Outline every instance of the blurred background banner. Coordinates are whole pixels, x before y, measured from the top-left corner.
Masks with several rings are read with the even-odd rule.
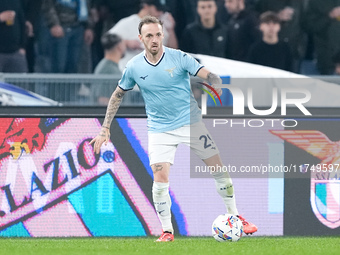
[[[1,118],[0,127],[2,149],[0,159],[1,188],[0,192],[1,236],[134,236],[159,235],[161,229],[152,204],[151,186],[152,174],[147,155],[147,130],[145,118],[117,118],[112,125],[111,143],[103,147],[100,155],[96,156],[88,143],[100,129],[100,122],[94,118]],[[176,233],[187,236],[207,236],[211,234],[211,223],[217,215],[225,211],[211,179],[190,178],[190,149],[182,145],[178,149],[178,156],[170,175],[173,219]],[[274,184],[271,178],[237,178],[233,181],[237,190],[240,212],[259,225],[258,235],[283,235],[283,179]],[[271,135],[268,131],[262,130],[263,136],[257,136],[271,144],[276,140],[278,157],[283,161],[283,142]],[[237,140],[231,140],[228,147],[242,150]],[[247,143],[248,148],[257,147],[257,140],[251,139]],[[241,128],[234,131],[240,135],[245,133]],[[264,143],[263,153],[268,150]],[[245,159],[247,152],[243,151]]]

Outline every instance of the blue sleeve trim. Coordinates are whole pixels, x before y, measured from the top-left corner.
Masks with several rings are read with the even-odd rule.
[[[201,66],[196,72],[193,76],[196,76],[197,74],[204,66]]]
[[[118,85],[118,87],[124,91],[129,91],[133,89],[134,88],[129,89],[125,89]]]

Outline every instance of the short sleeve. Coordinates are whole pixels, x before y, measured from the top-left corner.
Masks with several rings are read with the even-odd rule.
[[[203,65],[202,65],[194,58],[188,54],[184,52],[180,51],[181,55],[181,60],[182,68],[190,73],[191,75],[196,76],[198,72],[202,67],[203,69]]]
[[[123,72],[122,76],[123,77],[119,80],[118,85],[122,90],[127,91],[133,89],[136,83],[133,78],[134,77],[130,74],[131,72],[131,67],[126,67]]]

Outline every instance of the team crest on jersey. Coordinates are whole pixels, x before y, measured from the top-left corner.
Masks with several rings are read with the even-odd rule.
[[[173,75],[173,71],[177,68],[175,67],[167,69],[164,70],[167,71],[170,75],[171,77],[175,77]]]
[[[300,169],[305,169],[311,173],[310,199],[312,209],[318,220],[326,226],[332,229],[338,228],[340,225],[340,149],[340,142],[331,141],[326,135],[319,131],[315,130],[285,130],[281,131],[270,131],[275,135],[288,142],[306,151],[321,160],[319,164],[311,166],[306,164]]]

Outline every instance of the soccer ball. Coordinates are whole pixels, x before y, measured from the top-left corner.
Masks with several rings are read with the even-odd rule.
[[[217,241],[222,242],[230,241],[234,242],[239,240],[242,236],[243,232],[243,225],[241,221],[236,215],[229,214],[225,214],[223,215],[219,215],[214,221],[212,225],[212,235]]]

